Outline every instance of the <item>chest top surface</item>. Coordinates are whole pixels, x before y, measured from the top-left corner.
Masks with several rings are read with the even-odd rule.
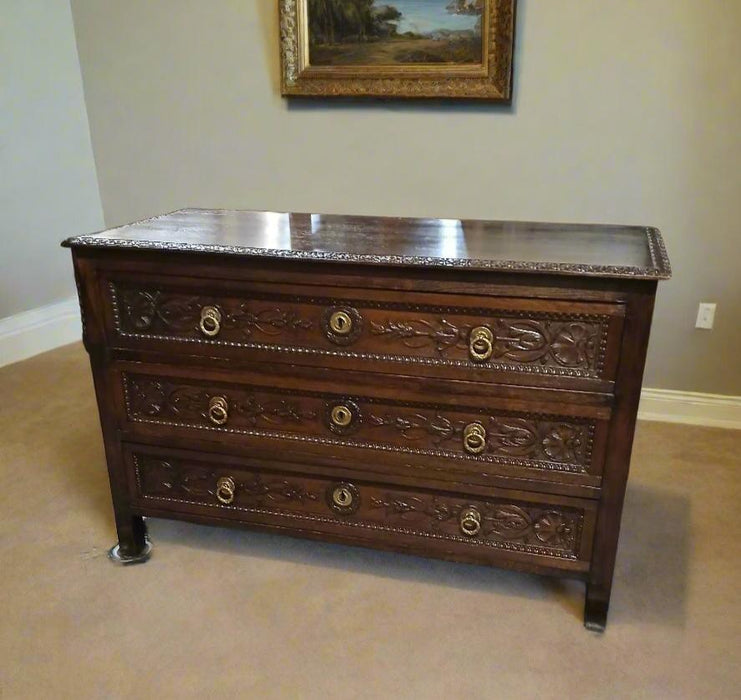
[[[74,248],[131,249],[203,253],[271,259],[321,260],[358,264],[486,270],[643,279],[668,279],[672,274],[660,231],[652,227],[443,219],[374,217],[252,211],[185,209],[97,233],[70,238],[62,244]]]

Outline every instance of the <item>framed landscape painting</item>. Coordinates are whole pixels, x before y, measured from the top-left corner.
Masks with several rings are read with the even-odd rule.
[[[510,102],[512,90],[512,65],[516,0],[280,0],[280,13],[283,95],[326,97],[332,96],[475,99]]]

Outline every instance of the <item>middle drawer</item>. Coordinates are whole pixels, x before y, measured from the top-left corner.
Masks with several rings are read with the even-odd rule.
[[[241,373],[238,381],[210,378],[197,369],[138,365],[134,368],[117,368],[124,430],[166,439],[174,435],[198,441],[218,441],[221,446],[256,446],[262,449],[338,459],[354,465],[378,464],[380,452],[389,467],[418,474],[425,469],[441,480],[474,481],[487,485],[496,476],[594,489],[600,486],[609,418],[596,416],[590,407],[578,407],[569,414],[543,412],[543,405],[493,397],[485,400],[485,406],[469,406],[447,403],[444,396],[405,392],[403,398],[385,396],[382,388],[357,392],[339,375],[320,392],[309,381],[282,378],[282,387],[268,374]]]

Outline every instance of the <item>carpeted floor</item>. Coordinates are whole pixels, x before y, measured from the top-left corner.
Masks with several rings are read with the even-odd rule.
[[[146,566],[116,567],[105,556],[115,537],[101,440],[86,355],[78,343],[0,370],[0,698],[231,698],[741,698],[740,518],[734,514],[740,503],[741,432],[652,423],[639,424],[625,511],[609,625],[604,636],[587,632],[582,625],[583,588],[578,583],[261,534],[149,520],[155,553]]]

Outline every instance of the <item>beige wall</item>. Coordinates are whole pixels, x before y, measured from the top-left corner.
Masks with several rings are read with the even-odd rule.
[[[0,0],[0,318],[5,317],[74,295],[75,290],[69,253],[58,246],[62,239],[82,230],[94,230],[103,227],[103,217],[92,151],[69,0]]]
[[[724,0],[520,0],[515,98],[513,108],[387,104],[289,104],[278,95],[277,3],[271,0],[72,0],[86,95],[106,220],[111,225],[188,205],[354,213],[654,224],[663,230],[675,268],[675,279],[661,286],[646,382],[647,386],[741,395],[741,277],[739,245],[741,66],[741,3]],[[693,329],[699,300],[719,302],[715,331],[705,332]]]

